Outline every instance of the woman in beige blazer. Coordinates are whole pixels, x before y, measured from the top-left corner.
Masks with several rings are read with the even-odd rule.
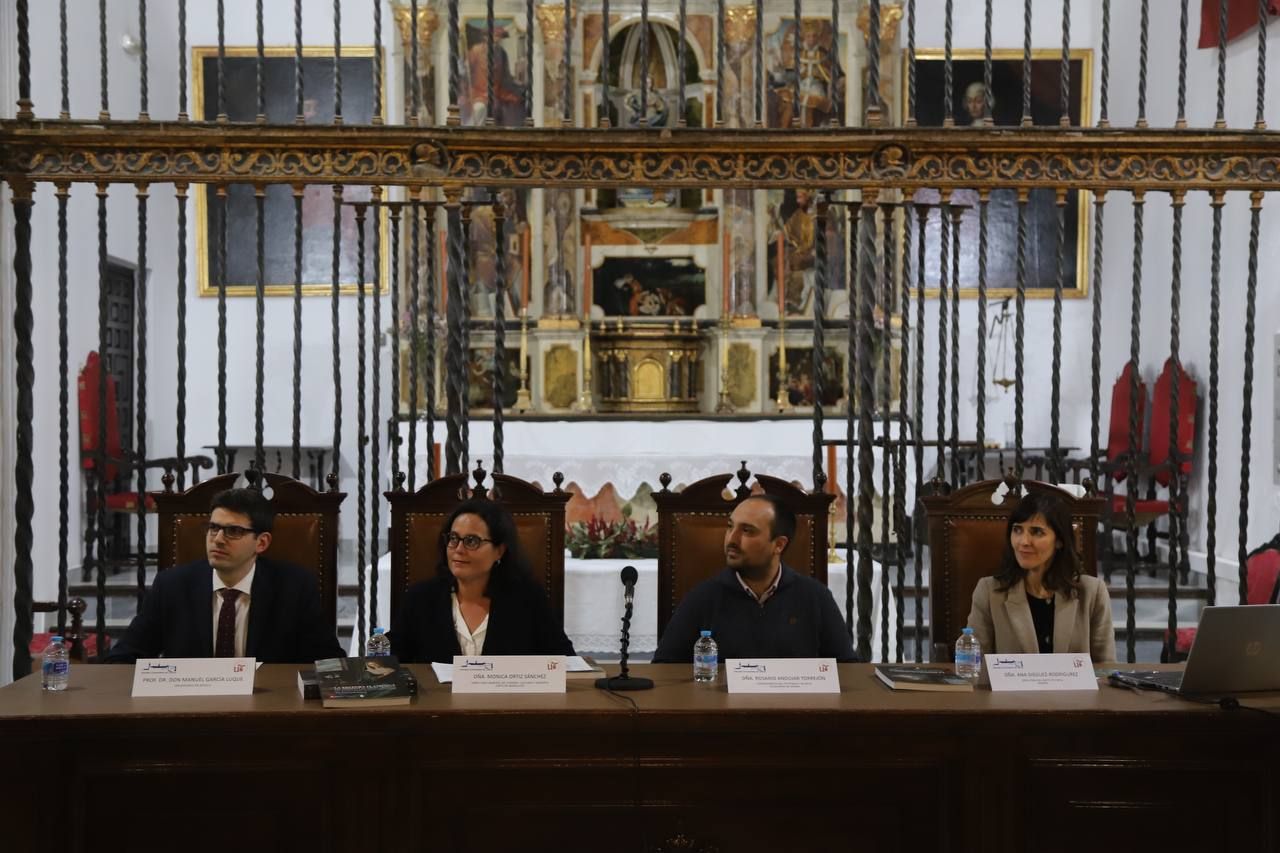
[[[1007,544],[998,573],[981,579],[974,590],[968,622],[985,653],[1089,653],[1094,663],[1115,661],[1115,644],[1110,599],[1105,583],[1094,577],[1082,574],[1069,514],[1063,502],[1053,494],[1031,493],[1024,497],[1010,515],[1007,530]]]

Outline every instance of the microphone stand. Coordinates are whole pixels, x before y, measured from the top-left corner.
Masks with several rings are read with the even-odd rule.
[[[629,631],[632,615],[634,590],[632,586],[628,586],[624,597],[625,607],[622,622],[620,669],[620,675],[600,678],[595,681],[595,687],[611,691],[622,691],[652,689],[654,685],[653,681],[647,678],[630,676],[628,666]]]

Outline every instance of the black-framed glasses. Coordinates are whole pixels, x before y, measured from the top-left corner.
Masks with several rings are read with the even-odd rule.
[[[481,537],[471,534],[465,536],[461,536],[450,531],[445,540],[447,548],[456,548],[460,543],[467,551],[473,551],[478,549],[482,543],[488,543],[492,544],[493,540]]]
[[[221,532],[228,541],[233,541],[238,540],[247,535],[254,534],[257,532],[251,528],[235,525],[223,525],[209,521],[206,526],[208,538],[215,538]]]

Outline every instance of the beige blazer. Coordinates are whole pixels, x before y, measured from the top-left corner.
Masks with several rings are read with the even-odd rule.
[[[1081,575],[1078,596],[1055,595],[1053,653],[1089,653],[1094,662],[1115,662],[1115,638],[1110,599],[1105,583],[1092,576]],[[984,653],[1037,653],[1039,649],[1025,587],[1022,580],[1003,592],[997,589],[995,577],[981,578],[974,591],[967,626],[972,627]]]

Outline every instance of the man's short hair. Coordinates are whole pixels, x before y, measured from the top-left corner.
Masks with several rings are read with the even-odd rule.
[[[773,540],[781,536],[787,537],[789,543],[794,539],[797,522],[796,514],[787,503],[777,496],[762,493],[752,495],[746,499],[766,502],[773,508],[773,514],[770,535]]]
[[[220,508],[247,516],[250,520],[252,528],[256,533],[266,533],[272,530],[276,512],[274,506],[258,490],[247,488],[232,488],[220,492],[213,497],[210,507],[210,511]]]

